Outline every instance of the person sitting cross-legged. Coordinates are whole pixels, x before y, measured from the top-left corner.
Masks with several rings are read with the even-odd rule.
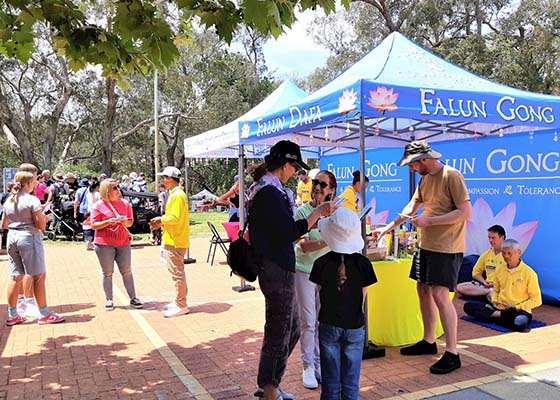
[[[506,237],[506,233],[503,227],[499,225],[492,225],[488,230],[488,238],[491,248],[480,255],[473,269],[472,274],[473,281],[469,282],[463,282],[458,284],[456,290],[460,295],[472,297],[486,296],[486,300],[490,301],[493,289],[493,282],[495,278],[496,269],[506,264],[501,253],[502,244]]]
[[[507,265],[496,270],[491,304],[484,304],[473,302],[467,302],[464,306],[465,313],[477,319],[484,321],[491,321],[515,331],[525,331],[532,319],[532,310],[542,304],[541,294],[537,274],[520,258],[522,253],[518,241],[509,238],[502,243],[502,255]]]

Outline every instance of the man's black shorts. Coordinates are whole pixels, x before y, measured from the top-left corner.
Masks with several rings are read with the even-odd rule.
[[[414,253],[410,274],[410,278],[424,284],[431,286],[441,286],[449,288],[450,291],[454,291],[456,286],[459,272],[463,258],[463,253],[444,253],[429,251],[430,250],[419,249]]]

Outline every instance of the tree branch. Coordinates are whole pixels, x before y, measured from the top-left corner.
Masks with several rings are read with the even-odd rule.
[[[113,142],[114,144],[123,139],[135,133],[140,129],[147,126],[153,124],[154,118],[150,118],[139,122],[138,124],[131,129],[118,135],[114,137]],[[188,119],[196,119],[199,117],[192,117],[179,113],[166,113],[158,116],[158,119],[164,119],[176,116],[181,118]]]

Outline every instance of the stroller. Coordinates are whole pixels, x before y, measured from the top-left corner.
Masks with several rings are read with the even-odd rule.
[[[53,218],[51,224],[51,228],[46,231],[46,237],[50,240],[56,240],[58,236],[63,236],[66,240],[77,241],[83,240],[81,224],[74,218],[74,202],[70,200],[69,201],[67,196],[63,196],[51,211]]]

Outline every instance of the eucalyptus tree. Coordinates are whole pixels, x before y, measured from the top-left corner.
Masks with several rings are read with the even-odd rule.
[[[16,60],[0,59],[0,125],[4,125],[4,133],[12,137],[11,141],[13,150],[17,153],[22,161],[51,168],[54,148],[61,123],[64,124],[64,120],[67,114],[66,109],[78,80],[75,74],[70,71],[66,60],[54,52],[51,31],[44,26],[38,26],[36,34],[39,45],[33,56],[24,64]]]

